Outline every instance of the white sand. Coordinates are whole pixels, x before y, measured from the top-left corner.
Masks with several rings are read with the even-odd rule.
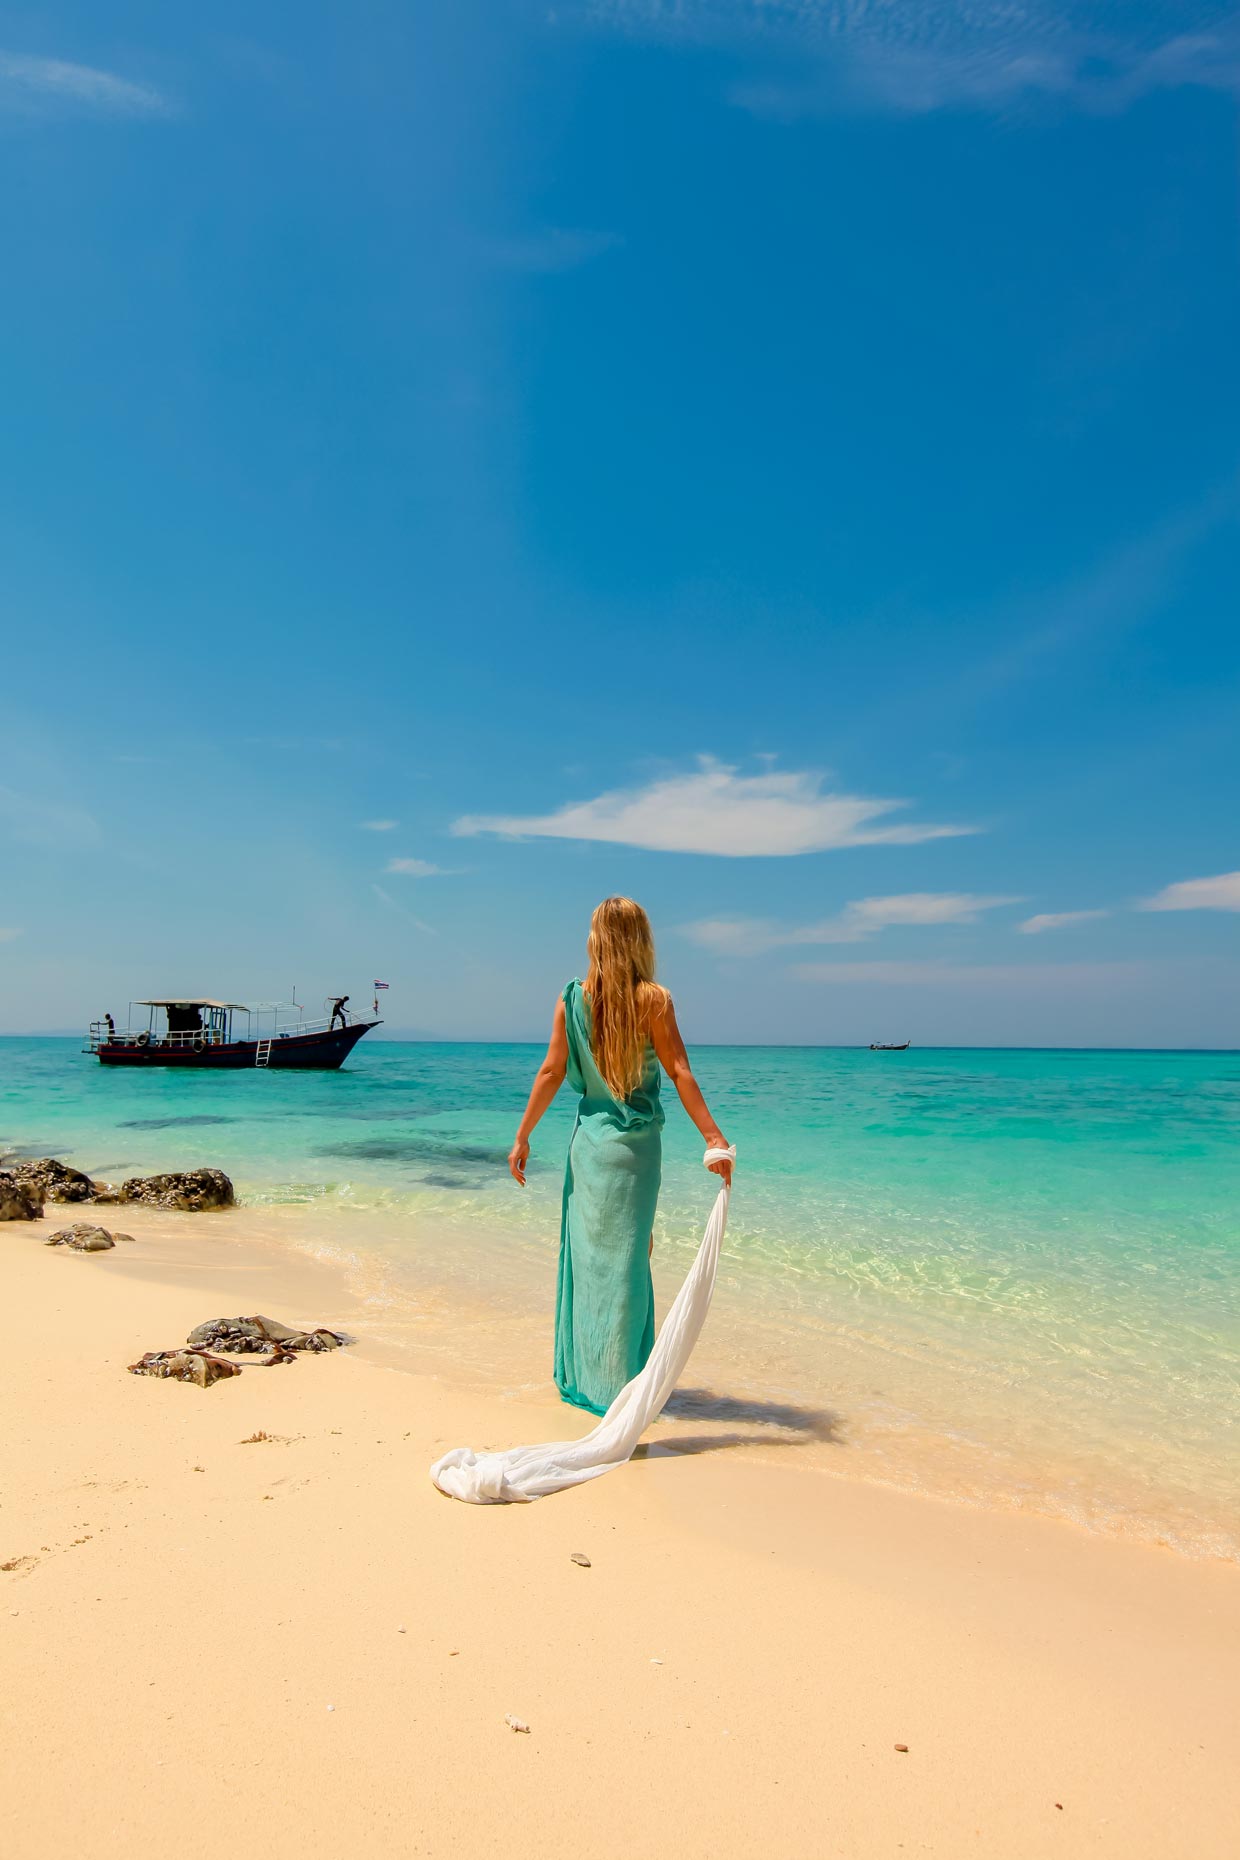
[[[0,1522],[0,1647],[4,1717],[0,1764],[0,1850],[12,1860],[58,1855],[119,1856],[154,1841],[292,1854],[712,1856],[1078,1855],[1207,1860],[1240,1852],[1240,1570],[1090,1536],[1072,1527],[912,1497],[797,1468],[797,1446],[752,1461],[718,1425],[660,1429],[658,1452],[605,1479],[531,1507],[475,1510],[437,1496],[425,1468],[447,1444],[505,1444],[580,1431],[590,1422],[552,1399],[519,1407],[366,1360],[366,1317],[333,1270],[245,1242],[247,1218],[98,1210],[138,1242],[97,1257],[43,1248],[42,1234],[85,1211],[49,1208],[44,1223],[0,1226],[7,1326],[2,1360],[5,1482]],[[358,1348],[244,1374],[205,1390],[125,1374],[142,1350],[176,1344],[203,1318],[251,1311],[356,1331]]]

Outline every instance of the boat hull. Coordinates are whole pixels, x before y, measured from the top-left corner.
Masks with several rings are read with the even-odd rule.
[[[118,1041],[101,1045],[97,1054],[102,1065],[129,1067],[157,1066],[201,1070],[252,1069],[338,1069],[361,1037],[380,1022],[355,1022],[343,1028],[307,1034],[276,1035],[271,1039],[269,1053],[265,1059],[259,1055],[268,1042],[251,1040],[204,1046],[200,1052],[185,1046],[165,1044],[154,1039],[144,1046]]]

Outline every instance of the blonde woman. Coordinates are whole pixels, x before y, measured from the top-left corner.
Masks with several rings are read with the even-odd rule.
[[[603,1414],[624,1385],[646,1365],[654,1340],[653,1292],[649,1261],[661,1176],[660,1066],[669,1074],[687,1113],[709,1147],[727,1148],[692,1072],[669,993],[655,982],[655,943],[645,910],[629,898],[610,897],[597,906],[590,924],[587,979],[570,981],[557,1004],[548,1052],[537,1073],[509,1159],[511,1175],[524,1186],[531,1135],[566,1077],[581,1097],[569,1150],[563,1196],[555,1330],[555,1380],[563,1399],[596,1414]],[[732,1162],[720,1159],[711,1169],[730,1181]]]

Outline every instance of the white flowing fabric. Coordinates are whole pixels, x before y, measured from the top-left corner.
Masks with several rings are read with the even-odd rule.
[[[725,1182],[720,1187],[695,1260],[666,1317],[645,1368],[622,1389],[598,1424],[578,1441],[558,1441],[481,1455],[466,1447],[451,1449],[430,1468],[430,1477],[441,1492],[466,1502],[481,1504],[531,1501],[606,1473],[628,1462],[646,1428],[662,1409],[675,1386],[699,1336],[712,1300],[719,1252],[726,1227],[730,1189]],[[726,1159],[735,1161],[735,1145],[705,1150],[704,1165]]]

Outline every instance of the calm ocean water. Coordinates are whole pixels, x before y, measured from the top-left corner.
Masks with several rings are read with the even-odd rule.
[[[694,1056],[709,1102],[741,1154],[723,1279],[690,1379],[712,1397],[701,1410],[766,1424],[772,1444],[800,1438],[826,1468],[977,1501],[1029,1507],[1209,1555],[1240,1554],[1240,1054],[944,1050],[879,1055],[847,1049],[702,1048]],[[207,1162],[222,1165],[283,1240],[343,1259],[370,1297],[377,1326],[439,1367],[523,1392],[545,1385],[561,1174],[573,1107],[566,1092],[539,1129],[527,1192],[509,1183],[503,1163],[539,1048],[364,1042],[342,1073],[125,1074],[102,1068],[66,1040],[0,1039],[0,1153],[56,1154],[104,1177]],[[661,1303],[680,1280],[712,1196],[697,1137],[671,1096],[656,1257]]]

